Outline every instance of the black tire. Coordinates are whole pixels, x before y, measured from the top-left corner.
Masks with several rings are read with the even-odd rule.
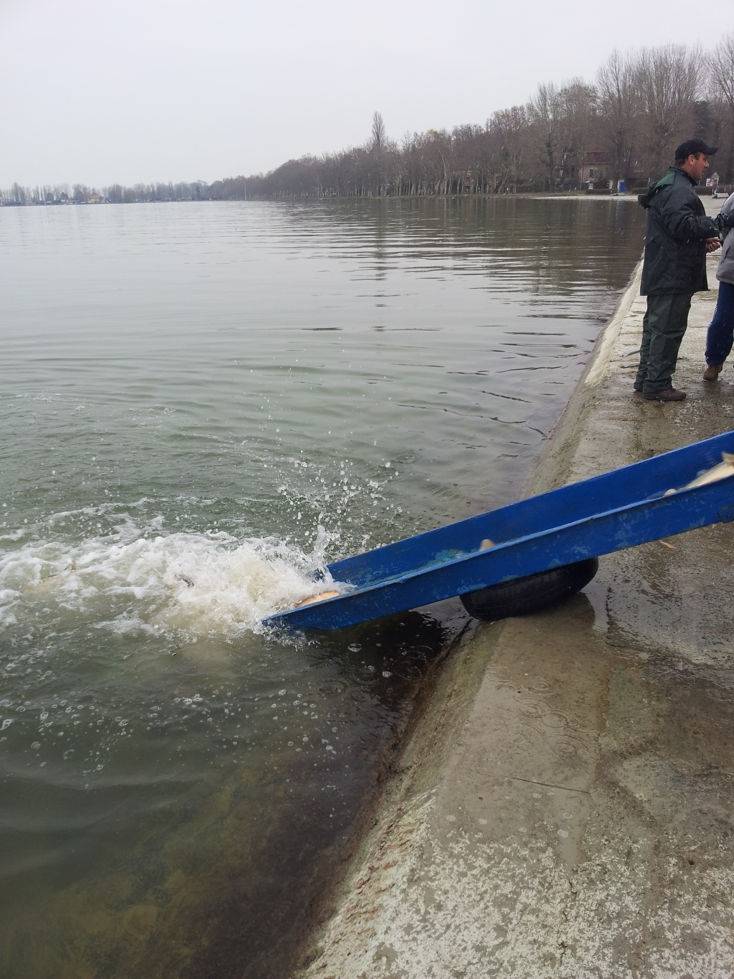
[[[509,617],[532,613],[565,600],[580,590],[593,579],[599,568],[598,558],[590,558],[564,566],[473,591],[459,596],[467,612],[475,618],[494,621]]]

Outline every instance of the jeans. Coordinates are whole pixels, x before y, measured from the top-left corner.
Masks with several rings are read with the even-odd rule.
[[[672,375],[676,366],[678,351],[687,326],[687,319],[692,297],[692,293],[655,293],[647,296],[647,308],[643,322],[643,332],[640,353],[640,362],[634,385],[635,389],[646,394],[657,393],[672,386]]]
[[[720,365],[724,363],[732,348],[734,337],[734,284],[721,281],[719,287],[718,298],[713,318],[708,328],[705,358],[708,365]]]

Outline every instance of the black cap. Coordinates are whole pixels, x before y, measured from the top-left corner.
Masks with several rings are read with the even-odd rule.
[[[707,156],[714,155],[717,151],[718,147],[712,147],[705,143],[702,139],[695,138],[687,140],[680,144],[675,151],[675,161],[681,161],[686,160],[690,154],[696,155],[701,153]]]

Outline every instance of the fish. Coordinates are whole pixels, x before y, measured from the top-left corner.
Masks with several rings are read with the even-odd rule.
[[[734,453],[722,452],[722,461],[709,469],[701,471],[694,479],[682,487],[669,489],[665,491],[664,496],[668,496],[681,491],[696,488],[716,482],[734,475]]]
[[[303,598],[296,602],[293,606],[295,608],[337,597],[341,594],[338,590],[329,590]]]
[[[709,469],[702,472],[693,480],[686,485],[683,489],[690,489],[709,484],[734,475],[734,453],[722,452],[722,462]]]

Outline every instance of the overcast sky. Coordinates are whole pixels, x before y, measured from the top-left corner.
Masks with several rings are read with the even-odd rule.
[[[483,123],[494,110],[527,101],[539,82],[592,77],[614,47],[698,42],[709,49],[730,26],[712,27],[712,12],[684,0],[619,0],[607,5],[566,0],[497,3],[493,0],[370,0],[362,5],[343,0],[206,0],[0,0],[0,185],[76,182],[97,185],[158,180],[191,180],[268,171],[289,158],[335,150],[367,141],[373,110],[382,111],[389,137],[468,122]],[[727,20],[725,3],[717,8],[720,22]]]

